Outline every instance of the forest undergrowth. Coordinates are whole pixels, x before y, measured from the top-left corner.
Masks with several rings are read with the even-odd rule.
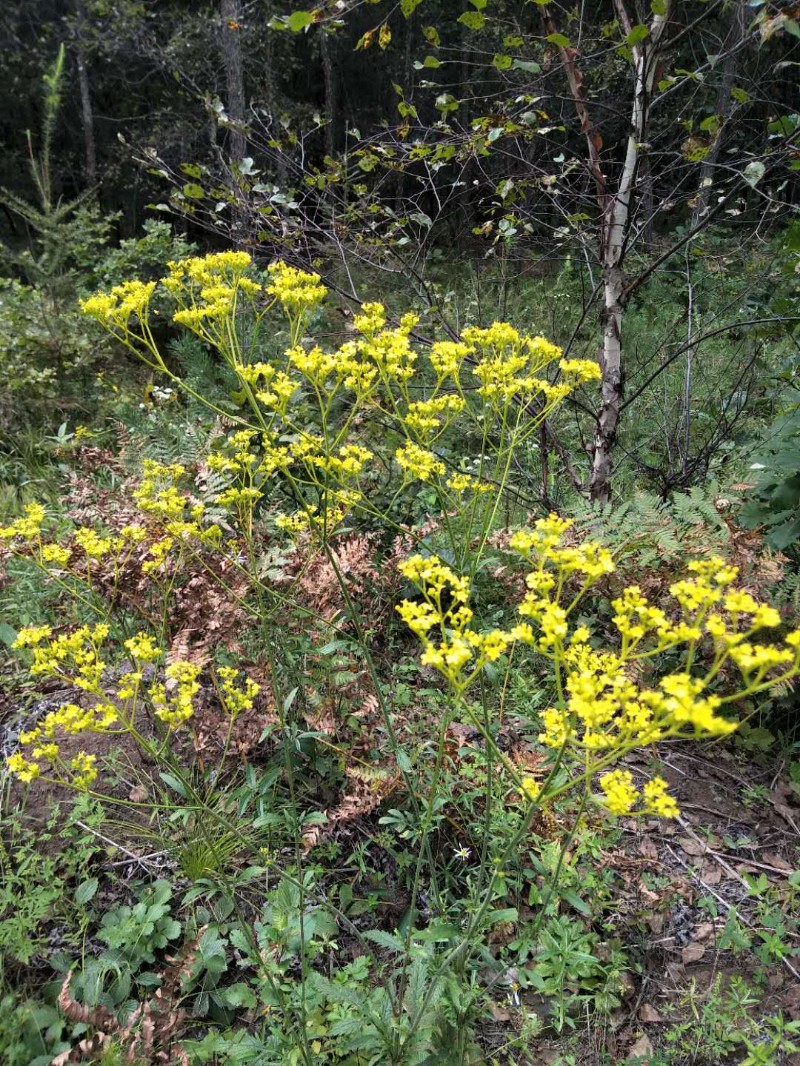
[[[613,512],[575,503],[556,514],[531,497],[530,460],[557,411],[600,376],[594,360],[566,356],[552,339],[496,320],[437,340],[415,312],[366,302],[335,336],[335,301],[317,276],[277,260],[262,270],[241,250],[172,259],[162,280],[127,280],[82,297],[86,334],[146,368],[145,402],[128,419],[60,430],[46,476],[9,501],[2,538],[5,774],[0,897],[1,1051],[9,1066],[52,1063],[439,1064],[496,1063],[783,1063],[800,1053],[798,985],[800,764],[793,734],[792,685],[800,669],[797,591],[790,560],[736,523],[730,494],[635,495]]]

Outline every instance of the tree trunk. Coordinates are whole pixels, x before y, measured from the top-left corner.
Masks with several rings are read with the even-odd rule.
[[[77,64],[85,154],[85,172],[88,185],[93,188],[97,183],[97,157],[93,110],[86,56],[83,44],[79,41],[77,51]]]
[[[326,123],[324,129],[326,155],[333,157],[336,149],[339,120],[338,86],[334,67],[330,37],[322,25],[319,30],[320,35],[320,49],[323,68],[325,99],[325,113]]]
[[[668,3],[665,13],[654,15],[650,26],[647,49],[641,42],[632,47],[634,68],[633,103],[625,160],[615,195],[604,197],[606,212],[605,224],[601,228],[601,259],[603,266],[604,305],[602,315],[602,343],[600,355],[601,382],[601,399],[592,449],[592,467],[589,480],[589,496],[594,501],[607,504],[611,499],[612,451],[616,437],[624,390],[622,323],[625,304],[624,261],[632,201],[640,158],[641,146],[646,140],[648,110],[657,63],[658,49],[669,13]],[[632,26],[623,0],[613,0],[624,33],[631,34]]]
[[[228,148],[230,160],[234,163],[240,163],[245,156],[247,145],[245,130],[245,91],[242,52],[240,39],[242,14],[240,0],[221,0],[222,34],[222,49],[226,83],[227,111],[231,126],[229,131]]]
[[[746,16],[744,0],[734,0],[730,13],[730,22],[724,44],[724,54],[722,78],[716,100],[715,111],[719,124],[701,168],[698,194],[694,210],[692,225],[697,226],[708,210],[713,186],[714,172],[721,147],[726,125],[732,109],[734,100],[731,94],[734,84],[738,60],[738,53],[746,31]]]

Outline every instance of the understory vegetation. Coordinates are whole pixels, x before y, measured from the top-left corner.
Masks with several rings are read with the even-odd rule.
[[[278,2],[37,4],[0,14],[16,74],[0,92],[24,120],[34,84],[36,132],[22,132],[28,177],[0,189],[0,679],[0,1061],[9,1066],[204,1064],[263,1066],[789,1065],[800,1061],[800,458],[798,407],[798,119],[783,96],[800,38],[795,8],[777,3],[608,4],[599,15],[541,2],[471,1],[463,12],[433,0],[281,6]],[[357,73],[391,85],[392,121],[381,116]],[[303,65],[319,74],[324,114],[315,113]],[[201,150],[187,130],[201,120],[212,143]],[[64,137],[74,123],[84,137],[78,156]]]

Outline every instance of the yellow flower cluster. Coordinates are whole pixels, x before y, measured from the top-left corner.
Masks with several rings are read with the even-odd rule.
[[[661,778],[657,777],[646,782],[641,793],[635,788],[632,772],[625,770],[615,770],[600,777],[600,786],[604,795],[604,804],[611,813],[621,815],[636,813],[657,815],[663,817],[675,817],[680,813],[674,798],[669,795],[667,783]],[[641,799],[641,807],[634,811]]]
[[[100,292],[80,302],[81,309],[86,314],[96,319],[111,330],[118,329],[127,334],[131,317],[135,316],[141,320],[146,318],[150,302],[156,287],[156,282],[144,282],[133,280],[114,287],[107,293]]]
[[[237,684],[239,673],[236,669],[229,667],[220,667],[217,674],[221,680],[221,695],[226,710],[234,718],[243,711],[252,709],[254,701],[260,690],[260,686],[249,677],[245,677],[243,685]]]
[[[268,292],[278,299],[288,314],[294,316],[306,314],[321,304],[328,292],[318,276],[293,267],[280,260],[267,267],[270,278]]]
[[[425,557],[416,555],[400,565],[400,572],[418,587],[423,597],[423,602],[403,601],[396,609],[409,627],[421,640],[424,646],[421,662],[439,671],[457,692],[463,692],[487,662],[494,662],[502,655],[514,637],[497,629],[483,634],[469,627],[474,614],[468,605],[470,590],[468,579],[459,576],[436,556]],[[438,640],[432,639],[432,631],[437,631]]]
[[[165,670],[166,684],[156,684],[151,687],[149,693],[155,715],[171,729],[176,728],[191,718],[194,713],[194,697],[201,688],[197,679],[201,671],[200,666],[185,660],[179,660],[170,664]]]
[[[39,537],[46,513],[44,507],[37,503],[30,503],[25,506],[22,517],[18,518],[11,524],[0,528],[0,541],[12,541],[17,538],[27,543],[31,543]]]
[[[446,470],[445,464],[430,451],[410,441],[395,452],[396,463],[411,477],[424,481],[429,481],[435,475],[443,475]]]
[[[751,638],[756,629],[778,625],[779,613],[742,591],[730,589],[738,571],[717,558],[689,564],[690,577],[674,584],[671,590],[677,605],[677,619],[649,604],[637,586],[629,586],[614,602],[614,624],[622,638],[619,650],[596,650],[587,626],[570,627],[570,617],[588,588],[615,568],[610,554],[597,543],[566,545],[562,541],[571,524],[553,515],[514,535],[510,542],[534,567],[526,578],[528,590],[517,610],[525,620],[506,631],[496,630],[484,637],[470,630],[469,585],[436,558],[413,557],[399,569],[422,590],[423,602],[404,602],[396,609],[425,646],[421,661],[438,669],[457,693],[462,694],[484,664],[494,660],[514,642],[526,643],[553,660],[558,680],[559,701],[542,713],[541,743],[556,750],[566,747],[605,766],[633,748],[667,739],[727,735],[737,724],[722,714],[724,707],[800,673],[800,629],[790,632],[781,645],[754,644]],[[644,684],[634,664],[682,644],[687,646],[687,668],[664,675],[652,687]],[[628,814],[640,800],[627,771],[614,771],[600,781],[610,810]],[[661,779],[653,779],[642,792],[642,811],[670,816],[678,812]],[[738,665],[743,678],[739,690],[722,697],[711,690],[727,659]],[[704,641],[706,669],[691,668],[699,641]],[[578,578],[579,591],[569,584]]]
[[[85,625],[70,633],[53,637],[49,627],[34,627],[21,630],[13,646],[17,648],[27,648],[32,651],[33,659],[30,673],[34,676],[53,676],[69,682],[87,691],[97,691],[105,666],[100,657],[100,647],[110,631],[106,624],[99,624],[92,627]]]

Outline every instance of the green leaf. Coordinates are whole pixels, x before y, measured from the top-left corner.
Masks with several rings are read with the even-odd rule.
[[[383,930],[367,930],[363,935],[368,939],[387,949],[397,952],[403,952],[405,949],[405,942],[403,938],[395,934],[392,934]]]
[[[650,7],[652,14],[658,16],[663,16],[667,14],[668,7],[667,0],[651,0]]]
[[[90,878],[77,886],[75,893],[75,901],[78,906],[83,906],[89,902],[95,895],[99,886],[99,882],[97,878]]]
[[[488,0],[468,0],[478,11],[483,11],[486,7],[488,3]]]
[[[165,772],[160,772],[159,775],[166,785],[182,797],[186,798],[187,794],[184,786],[177,778],[170,774]]]
[[[512,66],[515,69],[522,70],[529,73],[541,73],[541,67],[537,62],[518,59],[514,59]]]
[[[286,18],[286,24],[291,31],[295,32],[299,32],[312,23],[314,19],[313,12],[303,10],[294,12]]]
[[[479,30],[484,26],[486,19],[484,15],[476,11],[468,11],[459,16],[458,22],[473,30]]]
[[[641,42],[649,36],[649,28],[643,24],[635,25],[625,39],[625,43],[631,47]]]
[[[0,642],[10,647],[17,640],[18,633],[14,628],[7,623],[0,623]]]
[[[405,18],[409,18],[420,4],[424,1],[422,0],[401,0],[401,11]]]
[[[760,182],[764,175],[766,169],[764,164],[759,161],[753,161],[744,168],[743,175],[748,184],[754,187]]]
[[[429,25],[424,27],[423,28],[423,35],[427,41],[435,47],[439,47],[441,42],[439,33],[435,26]]]
[[[188,183],[183,186],[182,192],[184,196],[189,199],[200,199],[205,197],[205,193],[203,187],[196,183]]]
[[[737,102],[742,104],[747,103],[750,99],[750,95],[743,89],[739,87],[733,87],[731,90],[731,95]]]
[[[424,68],[431,69],[437,69],[442,65],[440,60],[438,60],[435,56],[431,55],[426,55],[422,65]]]
[[[512,57],[508,55],[498,53],[494,55],[492,65],[498,70],[506,70],[512,68]]]
[[[563,34],[557,32],[551,34],[546,38],[548,42],[553,44],[560,48],[566,48],[570,46],[570,40]]]

